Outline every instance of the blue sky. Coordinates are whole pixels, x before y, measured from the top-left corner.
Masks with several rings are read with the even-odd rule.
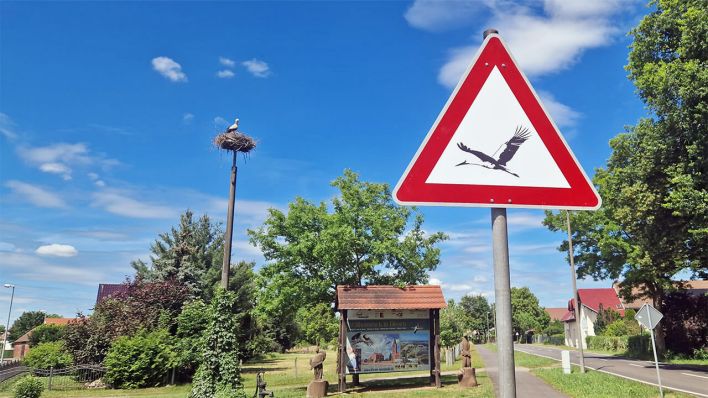
[[[259,146],[248,159],[239,158],[234,257],[264,263],[260,253],[246,242],[245,229],[261,224],[269,207],[283,208],[298,195],[313,201],[327,200],[335,193],[328,183],[350,167],[367,180],[395,185],[480,44],[484,28],[497,27],[589,175],[604,164],[610,153],[608,140],[646,114],[624,72],[630,40],[625,34],[649,10],[641,3],[630,1],[527,1],[419,2],[149,3],[87,2],[62,3],[0,2],[0,282],[17,284],[13,318],[26,310],[44,310],[68,316],[92,308],[99,283],[118,283],[131,273],[130,260],[148,257],[150,242],[176,222],[187,207],[221,220],[225,219],[230,159],[211,146],[211,138],[239,116],[242,130],[258,139]],[[426,229],[446,232],[452,238],[442,245],[442,261],[431,280],[441,283],[448,299],[469,293],[493,295],[489,209],[425,207]],[[570,275],[563,255],[555,250],[563,237],[541,227],[542,210],[509,210],[512,286],[530,286],[545,307],[563,306],[570,295]],[[9,289],[0,289],[0,313],[7,312]],[[579,281],[579,287],[610,287],[610,281]]]

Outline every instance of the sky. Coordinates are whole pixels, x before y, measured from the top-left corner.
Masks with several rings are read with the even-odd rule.
[[[349,167],[367,181],[396,184],[481,43],[483,30],[497,28],[588,175],[604,165],[611,152],[607,141],[647,114],[624,70],[631,38],[626,34],[650,9],[637,1],[507,1],[447,2],[420,0],[409,2],[146,2],[0,2],[0,283],[16,284],[12,319],[29,310],[41,310],[66,316],[91,312],[99,283],[119,283],[133,274],[130,261],[149,258],[149,247],[158,234],[168,230],[186,208],[225,221],[231,156],[214,149],[210,140],[239,117],[241,130],[259,141],[251,156],[239,158],[233,258],[265,262],[259,250],[249,244],[245,230],[261,225],[269,208],[284,209],[297,195],[315,202],[330,200],[337,192],[328,184]],[[422,207],[427,231],[444,231],[451,238],[441,245],[441,260],[430,281],[441,284],[446,298],[457,299],[466,294],[483,294],[493,301],[490,209]],[[565,236],[542,227],[542,210],[509,209],[509,245],[512,286],[528,286],[546,307],[564,307],[572,291],[566,256],[556,249]],[[10,289],[0,289],[0,315],[8,312]],[[579,287],[611,287],[611,281],[579,280]]]

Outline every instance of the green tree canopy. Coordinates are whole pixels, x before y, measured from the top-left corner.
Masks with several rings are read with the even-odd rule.
[[[161,233],[151,246],[150,265],[139,259],[130,263],[136,271],[137,277],[147,281],[160,281],[175,280],[188,288],[192,298],[201,298],[208,302],[213,294],[214,288],[218,283],[223,261],[223,230],[205,214],[195,221],[192,210],[188,210],[181,215],[179,226],[171,228],[169,232]]]
[[[550,317],[546,312],[539,304],[537,297],[532,293],[528,287],[517,288],[512,286],[511,291],[512,319],[513,329],[521,335],[532,329],[538,333],[547,327],[550,321]]]
[[[494,327],[494,316],[491,307],[485,296],[479,295],[465,295],[460,300],[459,306],[460,305],[465,313],[468,321],[467,329],[472,330],[476,330],[482,335],[486,335],[487,327],[492,328]]]
[[[446,308],[441,309],[440,314],[440,335],[441,345],[444,347],[451,347],[461,342],[462,337],[468,330],[466,326],[469,324],[468,315],[463,307],[457,303],[453,299],[449,299]]]
[[[627,299],[633,299],[632,288],[643,290],[639,297],[650,297],[655,307],[661,311],[667,293],[683,287],[672,280],[681,274],[702,278],[708,277],[708,166],[706,158],[708,151],[705,135],[708,118],[708,39],[708,3],[701,0],[660,0],[652,3],[656,6],[630,33],[634,38],[626,70],[651,114],[610,141],[612,153],[606,167],[598,170],[593,180],[604,200],[600,211],[574,214],[572,220],[574,255],[579,277],[591,276],[596,279],[623,278],[621,294]],[[545,223],[551,230],[565,230],[564,214],[547,212]],[[657,351],[664,352],[664,334],[660,327],[657,331]],[[567,241],[559,249],[567,252]]]
[[[8,337],[8,341],[14,341],[35,327],[44,323],[44,319],[48,317],[60,317],[59,315],[53,314],[48,314],[42,311],[25,311],[13,323],[9,330]]]
[[[30,348],[42,343],[54,342],[62,340],[63,336],[65,332],[66,326],[62,325],[47,324],[43,324],[36,327],[31,334],[29,340]]]
[[[261,271],[261,287],[270,308],[299,308],[301,303],[327,303],[333,301],[335,285],[340,284],[360,285],[365,284],[414,284],[428,281],[427,272],[435,269],[439,261],[440,250],[435,245],[447,237],[441,233],[426,234],[423,229],[423,215],[393,203],[388,185],[360,181],[357,173],[347,170],[331,184],[340,191],[329,206],[325,203],[315,204],[299,197],[290,203],[286,213],[272,208],[264,225],[249,232],[251,242],[259,247],[269,262]]]

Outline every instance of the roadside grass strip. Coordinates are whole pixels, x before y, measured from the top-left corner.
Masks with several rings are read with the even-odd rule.
[[[553,359],[536,355],[529,354],[521,351],[516,350],[514,351],[515,367],[523,367],[531,369],[543,367],[553,367],[560,366],[559,362]],[[485,344],[484,347],[492,351],[496,352],[498,347],[494,344]]]
[[[565,375],[561,368],[541,368],[530,371],[559,391],[575,398],[646,398],[659,396],[658,388],[605,373],[592,370],[588,370],[585,374],[579,373],[579,367],[573,365],[573,373]],[[688,398],[693,396],[664,389],[664,396],[668,398]]]

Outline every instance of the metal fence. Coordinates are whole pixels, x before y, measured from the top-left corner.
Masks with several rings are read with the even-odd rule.
[[[71,390],[101,388],[105,388],[105,384],[101,380],[105,373],[105,368],[93,365],[82,365],[59,369],[32,369],[22,365],[12,368],[0,371],[0,391],[6,391],[10,389],[12,384],[21,376],[29,374],[33,375],[42,381],[47,390]]]

